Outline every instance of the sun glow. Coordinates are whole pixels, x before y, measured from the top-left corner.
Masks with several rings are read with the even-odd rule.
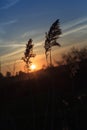
[[[34,64],[33,63],[30,67],[30,68],[32,71],[36,69],[36,65]]]

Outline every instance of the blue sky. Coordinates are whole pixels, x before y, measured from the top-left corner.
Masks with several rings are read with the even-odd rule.
[[[59,53],[61,51],[68,46],[75,45],[82,46],[86,45],[87,39],[87,0],[0,0],[0,57],[2,64],[2,66],[9,63],[14,62],[17,60],[20,60],[23,55],[23,53],[25,49],[25,45],[30,37],[31,38],[33,39],[35,53],[37,53],[37,57],[35,58],[38,62],[43,56],[45,58],[43,45],[44,44],[45,36],[45,32],[49,30],[49,28],[53,22],[57,19],[60,19],[60,26],[62,30],[62,34],[60,39],[59,40],[59,41],[62,46],[60,50],[58,49]]]

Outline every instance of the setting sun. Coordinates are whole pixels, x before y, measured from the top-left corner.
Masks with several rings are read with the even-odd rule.
[[[30,67],[31,70],[35,70],[36,69],[36,65],[34,64],[33,63]]]

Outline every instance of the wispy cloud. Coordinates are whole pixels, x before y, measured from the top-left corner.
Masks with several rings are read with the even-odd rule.
[[[87,23],[87,17],[83,17],[85,18],[79,18],[71,21],[63,25],[63,29],[64,31],[77,26],[85,23],[86,21]]]
[[[42,34],[44,34],[44,29],[34,29],[36,30],[31,30],[23,33],[21,36],[21,38],[29,38],[29,36],[32,37],[36,38],[37,36],[38,38],[41,37]]]
[[[10,20],[6,22],[0,23],[0,34],[5,34],[5,27],[9,25],[17,23],[18,20],[14,19],[15,20]]]
[[[63,32],[62,36],[66,36],[74,33],[74,35],[77,31],[78,33],[85,30],[86,28],[87,30],[87,17],[83,17],[85,18],[80,18],[76,20],[73,20],[63,26]]]
[[[21,0],[7,0],[6,4],[4,6],[0,7],[1,11],[3,9],[7,9],[13,6]]]
[[[13,24],[17,22],[17,20],[13,19],[15,20],[11,20],[6,22],[0,23],[0,26],[3,26]]]
[[[9,43],[11,44],[4,44],[2,45],[1,43],[0,48],[10,48],[8,47],[14,48],[14,49],[13,53],[12,51],[8,53],[1,55],[1,59],[4,59],[6,61],[7,58],[12,58],[14,55],[16,58],[20,57],[20,54],[22,57],[25,50],[25,44],[21,43],[20,45],[20,43],[18,44],[16,43],[15,45],[15,41],[11,42],[14,44]],[[43,49],[42,44],[45,42],[43,41],[36,43],[34,47],[34,53],[36,50],[36,53],[38,48],[39,50],[39,54],[40,52],[42,50],[43,50]],[[14,62],[14,57],[13,60]],[[41,48],[42,46],[42,49],[41,49]]]
[[[0,48],[5,48],[10,47],[14,48],[12,47],[25,47],[25,45],[17,44],[6,44],[8,45],[4,44],[2,45],[1,43]]]
[[[24,52],[24,48],[23,48],[19,50],[15,50],[14,52],[7,53],[9,54],[4,54],[2,57],[1,55],[1,59],[5,59],[6,58],[11,57],[20,53],[23,53]]]
[[[66,31],[65,34],[64,32],[62,36],[66,36],[73,33],[80,31],[84,30],[82,29],[87,29],[87,24],[85,25],[83,25],[79,27],[74,28],[68,31]]]
[[[39,32],[35,30],[30,30],[32,31],[26,32],[20,36],[23,38],[28,38],[29,36],[33,36],[34,34],[34,36]]]

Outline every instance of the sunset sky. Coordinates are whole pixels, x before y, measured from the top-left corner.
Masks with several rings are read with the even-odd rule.
[[[56,48],[53,50],[53,54],[56,55],[56,59],[53,60],[59,60],[60,54],[66,51],[71,46],[77,46],[79,47],[87,45],[87,0],[0,0],[0,57],[2,72],[10,70],[10,66],[14,64],[16,65],[16,68],[20,68],[20,71],[23,67],[21,59],[21,58],[24,54],[25,48],[25,46],[30,37],[31,38],[33,39],[34,49],[35,54],[36,52],[36,56],[33,60],[33,61],[37,66],[38,70],[42,65],[46,64],[44,50],[45,32],[48,31],[51,25],[56,19],[60,19],[60,27],[62,30],[62,34],[58,40],[62,47],[60,48]]]

